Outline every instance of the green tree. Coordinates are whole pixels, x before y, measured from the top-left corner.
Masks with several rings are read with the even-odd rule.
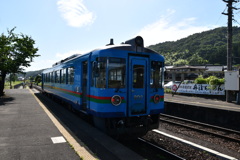
[[[178,59],[177,61],[173,63],[174,66],[179,65],[188,65],[189,63],[187,60],[183,59]]]
[[[30,76],[29,79],[31,82],[35,79],[34,78],[33,76]]]
[[[10,74],[10,79],[9,77],[10,81],[14,82],[17,81],[17,77],[18,78],[16,74]]]
[[[204,64],[208,63],[209,62],[198,55],[200,54],[196,53],[192,55],[188,60],[190,65],[199,64],[197,65]]]
[[[29,67],[31,62],[33,61],[33,58],[38,56],[40,56],[36,54],[38,50],[39,49],[34,47],[35,41],[29,36],[22,34],[15,34],[14,32],[15,28],[14,28],[9,31],[8,29],[7,35],[1,34],[0,39],[0,96],[4,95],[4,86],[6,75],[9,73],[19,73],[24,71],[23,67]]]
[[[41,82],[42,78],[41,80],[41,75],[39,73],[35,78],[35,84],[39,85],[38,84]]]

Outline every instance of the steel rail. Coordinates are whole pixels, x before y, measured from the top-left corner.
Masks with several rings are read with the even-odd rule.
[[[238,134],[239,136],[240,132],[224,128],[211,125],[198,122],[184,119],[182,118],[166,115],[161,114],[160,119],[160,121],[167,122],[165,123],[170,123],[176,125],[191,129],[196,131],[201,132],[205,134],[211,134],[211,135],[219,137],[225,139],[235,142],[240,143],[240,139],[235,138],[220,134],[213,132],[212,132],[202,129],[195,127],[180,123],[169,120],[162,119],[161,116],[163,116],[173,119],[180,120],[184,122],[191,123],[195,125],[197,125],[211,128],[212,129],[219,130],[225,132],[230,132],[230,134]]]
[[[226,131],[228,132],[232,132],[234,134],[239,134],[240,136],[240,131],[238,131],[226,128],[221,127],[208,124],[195,121],[194,121],[187,119],[182,118],[169,115],[165,114],[160,114],[160,117],[166,117],[175,119],[180,120],[191,123],[196,124],[197,124],[208,127],[220,130],[226,132]]]
[[[160,147],[150,142],[145,140],[142,138],[138,137],[138,141],[139,140],[144,143],[150,145],[150,146],[155,148],[159,150],[168,156],[170,156],[168,158],[172,159],[176,160],[174,159],[179,160],[184,160],[186,159],[175,154]]]

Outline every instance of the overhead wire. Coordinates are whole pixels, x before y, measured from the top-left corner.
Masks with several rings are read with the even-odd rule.
[[[219,17],[215,24],[216,25],[217,25],[223,15],[221,13]],[[224,11],[222,13],[224,13],[226,11],[227,7],[225,7]]]
[[[235,10],[239,10],[240,8],[236,8],[240,5],[240,3],[238,3],[240,0],[239,0],[234,4],[236,5],[232,8],[235,8]],[[238,15],[236,16],[240,17],[239,12],[240,14],[240,11],[237,12],[233,15]],[[240,25],[240,23],[235,19],[232,20],[239,25]]]

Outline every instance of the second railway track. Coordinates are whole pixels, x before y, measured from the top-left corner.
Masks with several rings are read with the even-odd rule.
[[[230,141],[240,143],[240,132],[216,126],[211,125],[198,122],[185,119],[168,115],[162,114],[161,113],[160,120],[161,121],[168,123],[169,123],[187,128],[200,132],[211,135],[221,138],[226,139]]]
[[[160,123],[159,130],[167,133],[171,135],[175,135],[176,137],[180,137],[184,139],[206,147],[224,154],[235,157],[240,160],[240,147],[239,138],[240,136],[239,131],[236,131],[211,125],[197,122],[176,117],[168,115],[161,114],[160,119]]]

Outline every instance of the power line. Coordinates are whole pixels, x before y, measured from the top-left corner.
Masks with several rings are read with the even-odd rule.
[[[216,25],[217,25],[222,16],[222,14],[221,14],[216,22],[215,26]],[[226,11],[227,7],[225,7],[224,11],[222,13]]]
[[[232,20],[239,25],[240,25],[240,23],[235,19]],[[234,14],[237,15],[238,19],[237,17],[238,20],[240,17],[239,13],[240,13],[239,11],[238,13]]]
[[[238,24],[240,25],[240,23],[236,20],[234,19],[233,21]]]

